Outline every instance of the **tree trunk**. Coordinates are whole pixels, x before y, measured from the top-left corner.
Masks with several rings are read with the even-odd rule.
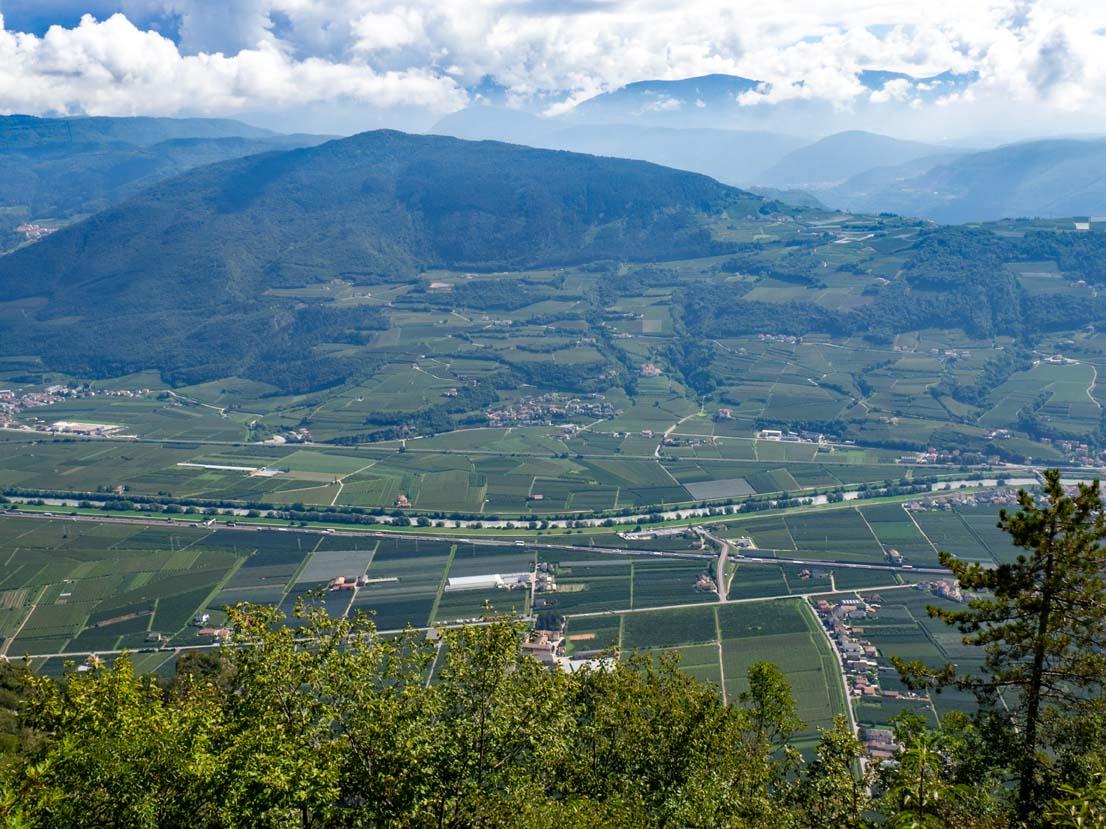
[[[1034,799],[1037,733],[1047,636],[1051,617],[1054,587],[1052,583],[1054,564],[1053,544],[1055,537],[1055,528],[1051,527],[1047,541],[1048,551],[1045,557],[1041,591],[1041,607],[1039,612],[1030,682],[1027,691],[1025,728],[1023,740],[1018,792],[1018,812],[1021,817],[1029,815],[1035,808]]]

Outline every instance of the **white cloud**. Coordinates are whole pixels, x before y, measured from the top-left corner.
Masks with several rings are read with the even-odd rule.
[[[271,22],[270,16],[271,4],[266,0],[123,0],[120,10],[135,20],[153,14],[178,18],[180,48],[187,53],[200,52],[234,54],[244,48],[255,48],[261,43],[273,40],[270,34]]]
[[[872,91],[868,98],[871,103],[887,103],[893,101],[906,101],[915,88],[929,87],[929,84],[914,84],[909,79],[898,78],[886,82],[880,89]]]
[[[1097,104],[1106,94],[1106,36],[1102,31],[1104,11],[1097,20],[1075,10],[1055,5],[1034,5],[1017,16],[1013,25],[1001,31],[982,61],[983,88],[1007,94],[1020,101],[1046,101],[1060,109],[1072,111]]]
[[[947,71],[980,73],[973,97],[1097,115],[1094,103],[1106,94],[1106,4],[1065,0],[798,0],[785,4],[736,4],[729,0],[345,0],[117,0],[131,19],[173,18],[179,23],[179,47],[161,34],[140,30],[120,16],[97,22],[87,18],[74,30],[55,29],[40,37],[0,31],[0,107],[6,110],[116,112],[227,111],[349,98],[377,106],[408,104],[440,112],[465,103],[462,88],[489,76],[506,88],[509,101],[558,113],[599,92],[646,78],[672,79],[710,73],[739,74],[768,82],[760,91],[742,96],[741,104],[776,103],[792,99],[823,100],[845,109],[856,105],[934,102],[938,93],[894,81],[874,91],[859,84],[858,72],[874,67],[921,76]],[[948,109],[967,99],[964,90],[950,90],[942,99]]]
[[[87,15],[75,29],[52,27],[42,38],[4,30],[0,16],[0,111],[33,113],[140,114],[174,114],[184,112],[230,113],[249,108],[290,106],[312,101],[353,100],[377,107],[417,106],[441,112],[454,110],[466,103],[464,93],[453,80],[424,67],[380,70],[361,62],[336,62],[315,56],[296,60],[278,44],[266,39],[231,56],[206,53],[183,56],[174,43],[156,32],[138,30],[122,13],[100,22]]]
[[[644,110],[655,112],[668,112],[677,111],[682,108],[683,102],[679,99],[671,96],[661,95],[652,99],[644,105]]]
[[[396,8],[384,13],[368,12],[352,24],[352,30],[356,39],[351,48],[356,52],[366,53],[407,48],[426,41],[421,12],[414,8]]]

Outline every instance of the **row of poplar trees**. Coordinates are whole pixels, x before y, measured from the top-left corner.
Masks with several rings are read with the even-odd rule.
[[[370,618],[331,619],[320,608],[303,604],[292,621],[264,606],[242,605],[230,610],[235,642],[216,656],[184,655],[171,685],[137,673],[128,658],[57,681],[9,665],[0,677],[0,704],[13,718],[0,768],[0,825],[7,827],[391,827],[770,827],[1106,827],[1106,649],[1106,519],[1097,482],[1066,493],[1057,472],[1049,471],[1038,499],[1021,492],[1019,510],[1000,514],[999,524],[1025,553],[997,569],[941,555],[972,601],[956,610],[930,608],[986,655],[981,672],[964,676],[953,666],[896,663],[908,684],[935,692],[952,685],[977,693],[976,714],[947,714],[938,725],[904,714],[894,724],[902,750],[894,761],[872,765],[843,719],[821,732],[816,746],[802,755],[791,746],[803,727],[784,674],[767,662],[751,666],[747,691],[730,704],[668,660],[629,655],[601,669],[564,674],[519,655],[520,624],[501,619],[445,632],[439,643],[414,632],[393,638],[377,636]]]

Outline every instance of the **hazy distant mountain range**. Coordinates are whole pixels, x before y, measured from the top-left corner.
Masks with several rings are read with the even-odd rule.
[[[493,107],[473,107],[443,118],[434,128],[433,132],[471,140],[493,139],[545,148],[643,160],[707,175],[729,184],[751,184],[788,152],[804,146],[808,141],[800,137],[770,132],[698,128],[681,129],[628,124],[574,124]]]
[[[473,106],[441,119],[432,132],[473,140],[490,139],[543,148],[647,161],[709,176],[721,182],[805,206],[816,204],[865,213],[893,212],[952,223],[1013,217],[1106,214],[1106,137],[1050,139],[992,147],[969,147],[908,140],[859,129],[835,129],[850,124],[841,114],[821,111],[822,104],[800,101],[740,106],[737,99],[766,90],[757,80],[722,74],[674,81],[642,81],[595,97],[554,118],[490,105]],[[285,135],[225,119],[93,118],[50,119],[0,116],[0,254],[28,241],[27,225],[54,227],[110,207],[148,187],[194,167],[273,150],[311,146],[327,139],[321,136]],[[858,80],[876,94],[892,88],[920,96],[947,94],[963,87],[972,78],[948,73],[923,79],[890,72],[864,72]],[[853,114],[853,121],[864,121],[862,112]]]
[[[863,89],[870,91],[879,101],[861,101],[850,111],[841,110],[824,101],[807,99],[800,96],[774,100],[772,86],[759,80],[737,76],[716,74],[677,80],[644,80],[598,95],[579,104],[562,116],[567,120],[592,123],[640,123],[654,126],[756,129],[810,134],[812,124],[819,124],[823,133],[859,126],[871,129],[878,121],[867,122],[869,104],[875,104],[874,117],[886,120],[891,112],[909,108],[912,100],[930,101],[963,90],[977,79],[974,73],[957,74],[949,72],[927,77],[917,77],[898,72],[868,70],[860,73],[857,79]]]
[[[982,221],[998,217],[1031,217],[1088,216],[1106,214],[1106,139],[1057,139],[1020,143],[968,154],[921,158],[901,165],[873,169],[818,195],[828,204],[856,211],[888,211],[920,216],[947,223]]]
[[[952,223],[1024,216],[1052,217],[1106,213],[1106,138],[1047,139],[993,147],[968,147],[906,140],[859,129],[834,130],[844,122],[842,114],[825,112],[822,104],[799,101],[739,106],[738,98],[764,89],[756,80],[732,76],[711,75],[676,81],[641,81],[589,99],[562,116],[547,117],[491,106],[474,106],[441,119],[432,132],[470,139],[495,139],[534,146],[645,160],[708,175],[724,182],[807,205],[813,198],[828,206],[859,212],[894,212]],[[859,82],[876,92],[892,88],[917,96],[931,97],[958,91],[973,77],[948,73],[920,79],[896,72],[862,72]],[[852,121],[864,122],[864,112],[851,114]]]
[[[197,166],[272,150],[311,145],[326,139],[318,136],[282,135],[234,121],[218,119],[103,118],[45,119],[25,116],[0,116],[0,253],[26,241],[29,234],[16,228],[40,222],[50,226],[109,207],[153,184]]]
[[[835,134],[800,147],[784,155],[769,168],[758,174],[756,181],[770,186],[804,189],[819,193],[824,190],[844,183],[872,169],[908,164],[924,159],[936,160],[950,155],[950,151],[934,145],[902,140],[861,131],[849,131]]]

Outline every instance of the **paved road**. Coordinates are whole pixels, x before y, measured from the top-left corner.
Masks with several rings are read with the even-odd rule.
[[[711,606],[709,602],[696,602],[627,609],[618,609],[564,614],[569,618],[586,618],[691,608]],[[803,599],[822,596],[837,595],[842,591],[828,590],[797,594],[793,593],[735,599],[729,600],[729,603],[738,604],[764,602],[783,599]],[[895,583],[862,588],[864,593],[893,590],[911,589],[912,585]]]
[[[720,550],[716,567],[716,579],[719,601],[725,604],[728,600],[728,581],[726,577],[726,567],[731,545],[728,540],[717,537],[704,528],[700,527],[697,530],[705,537],[718,545]]]
[[[874,563],[847,562],[819,559],[805,559],[762,557],[738,554],[737,560],[752,563],[787,564],[799,564],[819,567],[823,569],[857,569],[941,575],[949,575],[950,571],[942,567],[931,567]]]

